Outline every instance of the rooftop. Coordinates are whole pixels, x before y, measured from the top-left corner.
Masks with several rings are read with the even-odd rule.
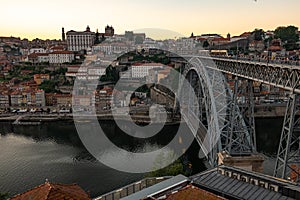
[[[164,64],[158,63],[136,63],[131,66],[166,66]]]
[[[171,189],[189,181],[190,180],[186,177],[182,175],[179,175],[174,177],[157,184],[145,189],[133,194],[123,198],[120,200],[138,200],[143,199],[149,197],[151,197],[164,191],[167,189]]]
[[[214,194],[198,188],[192,185],[187,185],[187,186],[171,194],[166,196],[166,200],[226,200],[226,198],[221,197]]]
[[[63,184],[56,184],[47,182],[30,190],[22,194],[19,194],[11,198],[11,200],[31,200],[36,199],[36,200],[40,199],[47,200],[64,200],[68,199],[79,200],[92,200],[86,192],[76,184],[67,185]]]
[[[265,175],[259,173],[247,171],[236,168],[222,166],[219,168],[215,168],[199,174],[191,178],[193,184],[205,190],[212,192],[216,194],[235,199],[250,199],[257,200],[262,199],[269,200],[289,200],[294,199],[287,196],[283,195],[282,188],[295,187],[294,184]]]

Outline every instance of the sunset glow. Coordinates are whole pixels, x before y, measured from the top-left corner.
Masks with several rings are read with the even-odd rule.
[[[187,0],[183,1],[179,0],[154,0],[148,1],[142,0],[115,0],[109,1],[97,0],[75,1],[63,0],[54,0],[50,1],[42,0],[17,0],[13,1],[7,0],[1,0],[1,11],[0,15],[3,20],[0,21],[1,33],[2,36],[16,36],[29,39],[38,38],[60,39],[62,26],[67,31],[72,29],[77,30],[84,30],[88,24],[93,32],[98,28],[102,32],[107,24],[112,25],[115,29],[116,33],[124,33],[125,30],[132,30],[144,28],[156,28],[167,29],[181,33],[187,36],[194,32],[194,34],[209,33],[219,33],[223,35],[229,33],[236,35],[246,31],[251,31],[257,28],[261,28],[265,30],[274,29],[279,26],[291,25],[300,26],[299,12],[300,0],[259,0],[256,2],[252,0]]]

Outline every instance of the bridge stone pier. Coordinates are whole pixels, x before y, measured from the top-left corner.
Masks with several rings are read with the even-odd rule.
[[[223,152],[218,153],[218,165],[223,165],[235,167],[250,171],[254,171],[256,172],[263,173],[263,164],[264,160],[262,156],[258,154],[244,155],[236,156],[232,156],[227,153],[225,151]]]

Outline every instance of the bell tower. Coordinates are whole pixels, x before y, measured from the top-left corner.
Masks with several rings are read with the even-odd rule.
[[[62,41],[65,41],[65,34],[64,27],[62,27]]]

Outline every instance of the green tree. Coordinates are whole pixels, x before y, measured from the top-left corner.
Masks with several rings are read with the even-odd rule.
[[[94,43],[97,44],[101,43],[100,38],[99,40],[100,33],[99,35],[98,28],[95,35],[95,39]]]
[[[209,47],[209,44],[207,40],[206,39],[203,43],[203,48],[205,48]]]
[[[264,33],[263,29],[255,29],[252,34],[254,34],[254,40],[258,41],[262,41],[264,39],[265,31]]]
[[[298,27],[292,26],[288,26],[286,27],[280,27],[276,28],[275,33],[275,38],[280,38],[281,40],[284,44],[284,48],[285,48],[288,50],[293,50],[298,48],[297,43],[299,40]]]
[[[119,79],[119,74],[116,68],[110,65],[110,66],[106,68],[106,74],[100,77],[100,81],[108,81],[117,82]]]
[[[47,93],[50,93],[59,92],[55,89],[58,83],[56,80],[44,80],[40,86],[39,87],[39,88],[44,90],[46,94]]]
[[[175,156],[174,152],[170,152],[163,154],[163,153],[158,155],[155,160],[154,163],[154,171],[150,172],[146,174],[146,177],[152,177],[171,176],[175,176],[179,174],[185,174],[184,169],[184,167],[180,159],[176,160],[175,161]],[[171,162],[174,161],[173,163],[166,167],[162,168],[161,167],[166,165],[166,163],[170,163]]]
[[[0,200],[7,200],[8,198],[8,193],[1,193],[0,191]]]

